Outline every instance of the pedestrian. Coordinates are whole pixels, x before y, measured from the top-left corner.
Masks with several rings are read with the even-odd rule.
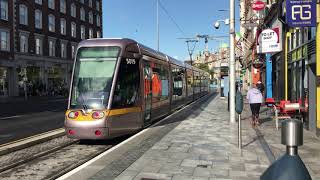
[[[259,113],[261,104],[263,100],[263,97],[261,91],[257,88],[258,82],[257,84],[253,84],[253,87],[249,90],[247,94],[247,98],[249,102],[251,111],[252,113],[252,117],[251,124],[254,128],[256,125],[260,125],[259,118]]]
[[[260,80],[259,82],[258,80],[257,85],[258,90],[259,89],[262,94],[264,93],[265,87]]]

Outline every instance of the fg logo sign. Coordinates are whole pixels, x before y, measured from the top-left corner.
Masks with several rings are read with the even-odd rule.
[[[307,27],[316,26],[316,0],[287,0],[286,3],[286,11],[287,9],[286,18],[287,24],[292,27]]]

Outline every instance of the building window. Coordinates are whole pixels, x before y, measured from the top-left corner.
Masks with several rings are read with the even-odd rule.
[[[96,23],[99,28],[101,24],[101,20],[99,15],[97,15],[96,18]]]
[[[71,45],[71,55],[73,59],[75,55],[75,51],[76,45]]]
[[[48,0],[48,7],[51,9],[55,9],[55,7],[54,0]]]
[[[76,37],[76,23],[72,22],[71,25],[71,35],[72,37]]]
[[[66,21],[63,17],[62,19],[61,17],[60,22],[61,34],[66,35]]]
[[[66,0],[60,0],[60,12],[62,13],[66,13]]]
[[[80,11],[80,19],[83,21],[85,21],[85,12],[84,8],[81,8]]]
[[[85,39],[85,26],[81,25],[81,39]]]
[[[55,18],[51,13],[48,18],[49,20],[48,24],[49,28],[49,31],[54,32],[55,32]]]
[[[93,24],[93,14],[90,10],[89,15],[89,23],[92,24]]]
[[[89,39],[92,39],[93,37],[93,29],[90,28],[89,31]]]
[[[26,6],[22,4],[21,3],[19,7],[20,19],[20,24],[27,25],[28,25],[28,10]]]
[[[43,43],[41,38],[37,37],[35,39],[35,49],[36,47],[35,51],[37,55],[42,55],[43,53],[43,47],[42,49],[43,44],[41,43]]]
[[[10,37],[9,30],[1,30],[0,28],[0,33],[1,47],[1,51],[9,51],[10,47]]]
[[[92,9],[93,3],[92,5],[92,0],[89,0],[89,7],[91,7]]]
[[[29,52],[28,51],[28,36],[24,34],[21,34],[20,37],[20,52],[25,53]]]
[[[39,29],[43,28],[42,27],[42,11],[40,10],[35,10],[35,27]]]
[[[76,6],[73,2],[71,5],[71,15],[72,17],[76,17]]]
[[[2,20],[8,20],[8,1],[6,0],[1,0],[0,3],[1,17]]]
[[[42,5],[42,0],[35,0],[35,3]]]
[[[99,1],[96,1],[96,10],[99,11],[100,11],[100,5]]]
[[[55,56],[55,41],[53,40],[49,40],[49,56]]]
[[[81,3],[84,4],[84,0],[80,0]]]
[[[97,31],[97,38],[101,38],[101,34],[100,31]]]
[[[62,42],[61,43],[61,58],[66,58],[67,57],[66,48],[66,43]]]

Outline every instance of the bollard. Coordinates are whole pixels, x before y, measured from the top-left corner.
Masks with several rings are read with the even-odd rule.
[[[299,155],[298,154],[298,146],[302,146],[303,144],[303,125],[301,121],[294,119],[290,120],[285,121],[285,125],[282,127],[281,136],[281,143],[284,145],[286,145],[287,152],[286,153],[291,156]]]
[[[277,160],[261,175],[260,179],[263,180],[311,180],[311,177],[307,169],[298,154],[298,146],[303,146],[303,125],[301,121],[296,119],[290,119],[282,122],[281,143],[286,146],[286,153],[282,157]]]

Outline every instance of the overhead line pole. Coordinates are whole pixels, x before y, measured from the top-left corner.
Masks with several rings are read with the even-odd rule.
[[[230,94],[230,117],[230,123],[235,123],[235,2],[234,0],[230,0],[230,43],[230,54],[229,58],[230,78],[230,90],[229,88]]]
[[[159,29],[159,0],[157,0],[157,49],[159,52],[159,32],[160,34]]]

